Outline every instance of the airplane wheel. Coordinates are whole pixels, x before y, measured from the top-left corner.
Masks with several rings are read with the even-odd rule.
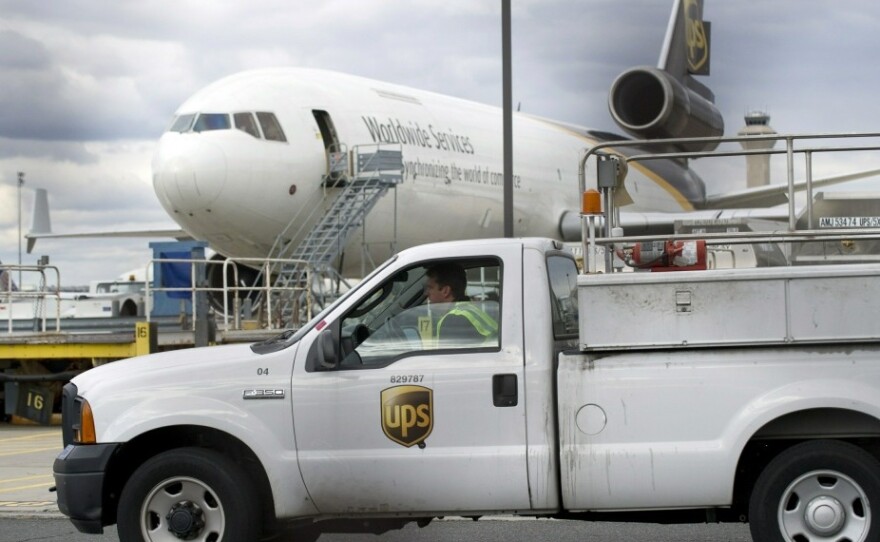
[[[779,542],[784,541],[811,542],[847,540],[853,542],[880,539],[880,517],[876,513],[880,506],[880,462],[864,450],[854,445],[838,441],[818,440],[801,443],[788,449],[772,460],[760,475],[750,498],[749,517],[751,534],[755,542]]]
[[[215,451],[197,448],[184,448],[169,451],[153,457],[136,470],[123,489],[118,508],[118,529],[120,540],[150,542],[176,542],[180,540],[193,540],[219,542],[246,541],[257,540],[260,530],[260,518],[257,496],[248,477],[238,465],[225,456]]]

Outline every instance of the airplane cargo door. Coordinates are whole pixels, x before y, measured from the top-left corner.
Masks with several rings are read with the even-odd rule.
[[[331,162],[333,153],[339,153],[343,151],[340,144],[336,130],[331,117],[327,111],[321,110],[313,110],[312,112],[318,126],[324,144],[327,168],[327,179],[334,181],[339,178],[339,174],[331,170]]]
[[[441,326],[452,326],[442,319],[448,308],[437,303],[425,304],[425,285],[434,263],[418,263],[391,277],[356,304],[329,318],[324,332],[341,350],[341,361],[336,368],[321,370],[317,354],[320,338],[298,348],[292,392],[295,430],[300,468],[311,498],[322,514],[380,514],[384,512],[445,513],[491,510],[528,510],[530,506],[527,473],[522,323],[513,309],[505,319],[499,308],[521,306],[521,266],[503,266],[501,258],[476,256],[453,261],[466,272],[468,305],[480,336],[450,338]]]

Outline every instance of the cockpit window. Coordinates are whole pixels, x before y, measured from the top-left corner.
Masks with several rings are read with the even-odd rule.
[[[191,128],[196,115],[194,114],[186,114],[175,117],[173,120],[171,126],[168,131],[183,133],[189,131]]]
[[[258,139],[261,137],[255,120],[252,113],[247,112],[240,113],[235,113],[233,116],[235,128],[243,131]]]
[[[193,131],[198,132],[214,130],[219,130],[230,129],[231,127],[229,115],[216,113],[200,113],[193,127]]]
[[[283,142],[287,141],[282,128],[275,114],[270,112],[238,112],[231,115],[226,113],[193,113],[180,115],[173,118],[169,131],[181,133],[210,131],[231,129],[234,123],[234,128],[245,132],[258,139]]]
[[[273,113],[265,112],[257,112],[256,114],[266,140],[286,142],[286,138],[282,129],[276,117]]]

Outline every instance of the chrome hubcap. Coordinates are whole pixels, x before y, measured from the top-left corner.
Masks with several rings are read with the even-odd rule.
[[[225,529],[226,518],[223,508],[212,488],[199,479],[179,476],[167,479],[156,485],[148,494],[141,508],[141,529],[144,540],[151,542],[176,542],[180,540],[194,540],[206,542],[216,542],[222,539]]]
[[[806,473],[792,482],[783,493],[779,506],[778,519],[781,532],[786,540],[794,540],[814,542],[845,540],[861,542],[866,539],[871,523],[871,512],[869,502],[863,489],[851,478],[837,471],[824,470]]]
[[[830,536],[837,533],[844,525],[846,517],[844,508],[838,500],[829,496],[821,496],[812,500],[805,508],[805,512],[804,517],[806,526],[812,531],[817,534],[825,536]]]

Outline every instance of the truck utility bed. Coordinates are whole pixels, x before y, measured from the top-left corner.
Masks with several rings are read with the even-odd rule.
[[[880,264],[856,264],[852,265],[686,271],[650,273],[645,272],[584,275],[578,277],[581,349],[587,351],[700,347],[864,342],[876,341],[880,330]]]

